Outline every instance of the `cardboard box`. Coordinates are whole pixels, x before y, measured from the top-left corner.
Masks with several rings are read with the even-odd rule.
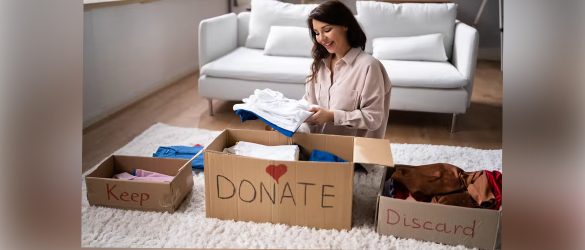
[[[378,233],[388,235],[404,238],[411,238],[421,240],[437,242],[452,245],[463,245],[469,247],[476,247],[482,249],[495,249],[500,228],[501,209],[497,210],[463,207],[406,200],[396,199],[390,197],[382,196],[382,192],[384,181],[390,178],[393,169],[388,168],[384,175],[378,194],[378,204],[376,214],[376,229]]]
[[[88,175],[85,178],[87,190],[87,198],[90,205],[99,205],[112,207],[145,210],[173,212],[178,208],[188,193],[192,190],[193,182],[190,160],[132,156],[112,155],[103,161]],[[129,172],[137,168],[152,171],[172,176],[175,176],[171,182],[160,182],[114,179],[112,178],[115,174],[123,172]]]
[[[226,129],[204,150],[205,172],[205,204],[207,217],[232,220],[279,223],[329,229],[351,229],[354,162],[392,166],[390,144],[387,140],[341,136],[297,133],[291,139],[274,131],[246,130]],[[238,141],[245,141],[268,145],[285,145],[296,144],[300,146],[302,159],[308,159],[312,150],[317,149],[330,152],[348,161],[344,163],[300,161],[275,161],[228,154],[222,152],[224,148],[233,146]]]

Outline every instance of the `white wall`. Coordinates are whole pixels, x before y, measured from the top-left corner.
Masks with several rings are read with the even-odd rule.
[[[117,111],[159,89],[198,69],[197,35],[199,22],[203,19],[227,13],[227,1],[219,0],[159,0],[148,2],[86,8],[84,12],[84,60],[83,121],[84,127]]]
[[[478,58],[490,60],[501,60],[500,22],[499,9],[499,0],[488,0],[485,6],[482,14],[476,27],[479,33],[479,41]],[[457,19],[458,19],[465,23],[473,26],[473,24],[481,4],[481,0],[453,0],[451,1],[458,4],[458,10]]]

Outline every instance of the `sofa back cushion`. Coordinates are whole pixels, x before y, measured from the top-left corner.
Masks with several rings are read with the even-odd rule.
[[[311,51],[313,43],[310,37],[309,29],[307,28],[291,26],[271,26],[264,51],[264,55],[281,56],[304,57],[311,57]]]
[[[385,37],[373,39],[373,56],[378,59],[383,60],[404,60],[427,61],[446,61],[447,59],[443,39],[444,36],[440,33],[431,34],[418,36],[398,37]]]
[[[273,0],[252,0],[251,5],[251,12],[248,35],[245,46],[251,48],[264,49],[271,26],[288,26],[307,27],[306,21],[311,10],[315,8],[318,4],[295,4],[285,3]]]
[[[453,3],[403,3],[399,4],[371,1],[356,1],[357,17],[367,37],[366,52],[373,53],[373,48],[372,43],[374,38],[385,37],[400,37],[424,35],[428,34],[439,33],[443,34],[443,40],[447,56],[450,58],[453,44],[455,22],[457,10],[457,4]]]

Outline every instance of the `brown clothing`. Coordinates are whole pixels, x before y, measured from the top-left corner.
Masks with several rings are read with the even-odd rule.
[[[496,208],[496,200],[484,171],[469,172],[465,172],[461,169],[453,165],[444,163],[431,164],[418,166],[396,165],[395,170],[391,177],[396,182],[406,187],[411,194],[416,200],[451,205],[470,207]]]
[[[460,206],[473,208],[477,208],[478,206],[475,200],[470,196],[468,192],[464,191],[465,192],[461,192],[444,195],[437,195],[433,197],[432,198],[431,203],[436,203],[448,205]]]
[[[334,122],[320,125],[313,125],[309,126],[312,133],[336,134],[376,138],[384,138],[389,112],[391,82],[383,65],[376,59],[359,48],[351,48],[344,57],[339,60],[333,65],[334,69],[333,79],[331,79],[331,71],[328,65],[329,58],[324,59],[320,69],[316,75],[316,82],[307,82],[306,91],[303,98],[312,104],[318,105],[334,112]]]
[[[417,166],[396,165],[392,178],[405,186],[413,195],[416,198],[423,196],[431,197],[438,194],[447,194],[465,189],[465,184],[461,178],[462,170],[452,165],[443,163],[436,163],[438,164],[433,164]]]

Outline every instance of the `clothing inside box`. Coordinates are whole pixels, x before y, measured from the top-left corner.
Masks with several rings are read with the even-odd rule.
[[[257,158],[271,160],[294,161],[309,161],[332,162],[347,162],[347,161],[327,151],[323,150],[314,149],[310,151],[300,145],[295,144],[287,145],[278,145],[270,146],[244,141],[239,141],[233,146],[224,148],[223,152],[225,153],[237,155]]]
[[[347,161],[329,152],[316,149],[310,151],[300,145],[292,144],[298,146],[296,151],[292,152],[292,148],[289,156],[284,156],[281,160],[304,161],[329,162],[337,162],[342,163]],[[250,145],[249,142],[240,141],[230,148],[226,148],[222,151],[231,154],[240,155],[232,148],[238,145]],[[359,163],[354,163],[354,171],[367,174],[368,172],[367,168],[363,165]],[[263,158],[263,153],[270,154],[269,150],[268,152],[263,152],[259,154],[256,152],[253,153],[256,155],[249,155],[243,154],[242,156],[254,157],[259,158]],[[297,159],[286,159],[288,158],[292,158],[293,153]],[[274,145],[278,147],[282,145]],[[284,145],[287,146],[293,146],[291,145]],[[283,153],[281,152],[274,152],[277,153]],[[272,160],[278,160],[276,159],[269,159]],[[273,146],[267,146],[270,147],[275,147]],[[238,144],[242,142],[242,144]]]
[[[128,172],[138,168],[163,174],[173,176],[177,174],[180,169],[188,160],[176,159],[159,158],[145,157],[123,156],[114,156],[113,166],[115,172]]]
[[[113,155],[104,160],[88,177],[108,178],[126,180],[154,181],[159,182],[168,182],[172,181],[173,177],[177,175],[180,169],[187,161],[187,160],[155,158],[147,157],[129,156]]]
[[[318,135],[306,136],[308,135],[298,135],[292,138],[283,136],[273,131],[247,131],[229,130],[223,141],[224,145],[209,145],[207,149],[216,151],[225,152],[224,149],[233,147],[240,141],[253,143],[268,146],[294,145],[298,145],[299,150],[298,161],[309,161],[312,153],[316,150],[329,153],[335,156],[329,162],[340,162],[339,158],[346,162],[353,162],[353,141],[351,137],[335,137],[335,138]]]
[[[502,174],[498,171],[485,171],[465,172],[456,166],[444,163],[431,164],[418,166],[398,165],[387,170],[382,187],[382,195],[393,198],[399,199],[442,204],[474,208],[500,209],[502,197],[501,192],[502,188],[501,184]]]

